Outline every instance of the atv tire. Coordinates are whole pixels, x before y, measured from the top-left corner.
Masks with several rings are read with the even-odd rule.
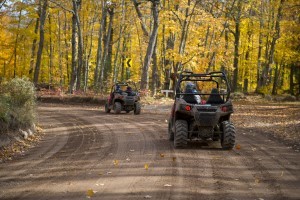
[[[222,148],[226,150],[232,150],[235,144],[235,129],[234,125],[230,122],[229,121],[225,121],[223,122],[222,123],[222,131],[223,129],[221,140],[221,144]]]
[[[114,110],[115,114],[120,114],[121,112],[122,106],[120,102],[115,102],[114,106]]]
[[[105,111],[106,113],[110,113],[111,109],[109,109],[109,107],[107,103],[105,105]]]
[[[174,132],[172,131],[171,122],[169,122],[168,125],[168,138],[170,141],[174,141]]]
[[[141,112],[141,104],[138,102],[137,101],[134,105],[134,113],[135,115],[139,115]]]
[[[176,120],[175,122],[175,126],[174,143],[174,147],[177,148],[183,148],[187,146],[188,132],[188,125],[187,121],[183,120]]]

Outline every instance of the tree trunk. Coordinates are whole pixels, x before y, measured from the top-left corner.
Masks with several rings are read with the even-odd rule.
[[[181,36],[180,40],[179,49],[178,51],[179,55],[183,55],[184,54],[186,42],[188,34],[188,29],[190,22],[188,19],[189,16],[192,16],[193,10],[190,14],[189,11],[189,7],[191,4],[191,0],[188,0],[188,5],[185,10],[185,19],[184,19],[181,31]],[[177,74],[178,70],[180,70],[182,64],[181,62],[177,62],[174,71],[174,73]]]
[[[76,21],[78,33],[78,60],[77,77],[76,90],[79,90],[81,87],[81,78],[83,66],[83,38],[82,34],[81,25],[79,14],[79,11],[81,7],[81,0],[73,0],[73,9]]]
[[[72,63],[71,76],[69,90],[69,91],[72,95],[75,88],[75,84],[77,79],[77,61],[76,63],[77,57],[77,44],[76,39],[77,35],[76,22],[76,17],[73,13],[72,20],[72,54]]]
[[[98,34],[98,43],[97,52],[96,65],[94,73],[94,87],[97,91],[97,88],[99,88],[99,73],[101,68],[102,52],[102,46],[103,34],[105,31],[105,25],[107,13],[107,10],[105,5],[105,1],[102,1],[102,14],[99,31]]]
[[[151,62],[152,55],[154,50],[156,40],[158,32],[159,22],[159,7],[160,1],[158,0],[152,0],[152,13],[154,21],[153,28],[149,41],[143,67],[142,71],[141,82],[141,89],[143,90],[148,89],[149,77],[149,73],[148,73]]]
[[[273,86],[272,91],[272,95],[276,95],[277,93],[278,78],[279,76],[279,65],[277,62],[276,66],[274,78]]]
[[[49,27],[49,85],[52,85],[53,83],[53,72],[52,74],[53,70],[53,47],[52,36],[52,32],[51,25],[52,27],[51,21],[52,23],[50,15],[48,15]]]
[[[119,58],[119,54],[121,46],[121,43],[122,33],[125,27],[124,25],[125,23],[126,10],[125,7],[125,0],[122,0],[122,18],[121,22],[119,26],[119,37],[117,45],[116,53],[114,58],[113,71],[113,80],[112,78],[113,83],[116,83],[118,79],[118,75],[119,67],[117,67]]]
[[[257,69],[257,84],[256,91],[257,93],[259,89],[262,85],[262,75],[261,77],[262,69],[262,62],[261,64],[262,57],[263,39],[263,30],[264,26],[263,9],[263,5],[261,2],[260,18],[260,22],[259,37],[258,52]]]
[[[146,26],[144,22],[142,14],[138,6],[139,6],[139,4],[136,0],[132,0],[132,1],[134,4],[135,9],[137,13],[141,26],[142,30],[144,34],[144,36],[148,37],[149,35],[148,31],[147,30]],[[159,4],[159,0],[155,0],[151,0],[152,4],[156,2],[157,1]]]
[[[35,85],[37,85],[39,76],[40,69],[41,63],[42,54],[44,43],[44,28],[46,17],[48,4],[48,0],[41,0],[42,5],[41,9],[40,20],[40,29],[39,33],[40,33],[39,45],[37,55],[36,64],[34,73],[34,77],[33,81]]]
[[[152,57],[153,62],[152,75],[152,95],[153,97],[156,93],[157,88],[158,74],[157,58],[157,51],[156,53],[157,44],[157,40],[156,40],[154,49]]]
[[[18,20],[18,24],[16,37],[14,45],[14,66],[13,75],[14,79],[16,77],[17,69],[17,48],[19,41],[19,34],[21,22],[22,12],[22,8],[19,12]]]
[[[100,90],[103,91],[105,71],[106,67],[107,57],[108,57],[109,45],[111,42],[112,33],[112,29],[114,13],[114,8],[112,7],[108,9],[109,17],[109,24],[105,40],[105,44],[102,58],[101,63],[101,70],[99,82],[100,82]]]
[[[239,0],[238,3],[237,11],[237,15],[235,21],[235,25],[234,42],[234,63],[233,67],[234,67],[233,75],[233,79],[232,88],[234,92],[237,91],[238,87],[238,82],[239,64],[239,50],[240,32],[240,23],[241,15],[242,3],[241,1],[243,0]]]
[[[92,27],[90,31],[90,35],[87,35],[86,44],[88,44],[88,37],[90,37],[90,43],[89,48],[87,47],[85,48],[90,50],[86,51],[87,52],[85,57],[84,78],[84,92],[86,92],[88,88],[89,69],[90,69],[89,63],[92,52],[93,46],[93,35],[95,24],[95,20],[94,17],[90,23]]]
[[[29,72],[30,77],[32,73],[34,68],[34,58],[36,49],[37,37],[35,36],[32,43],[31,52],[30,67]],[[39,23],[40,19],[39,16],[36,20],[35,28],[34,32],[36,36],[37,35],[39,27]]]
[[[295,66],[296,65],[292,64],[290,70],[290,85],[289,83],[290,87],[290,94],[293,95],[294,95],[294,80]]]
[[[59,77],[60,79],[59,84],[61,89],[62,89],[63,83],[63,76],[62,61],[62,57],[61,42],[61,20],[62,19],[58,18],[58,51],[59,55],[58,59],[59,65]],[[58,11],[57,15],[60,16],[60,11]]]
[[[280,0],[280,3],[278,9],[275,25],[275,32],[272,38],[271,44],[270,46],[270,50],[268,55],[268,59],[264,72],[266,74],[263,74],[265,79],[263,82],[263,86],[267,85],[268,83],[268,77],[270,77],[269,72],[271,71],[271,67],[273,63],[274,65],[274,57],[276,42],[280,37],[280,23],[282,16],[282,10],[283,4],[285,0]]]
[[[70,74],[69,63],[69,46],[67,38],[67,34],[68,30],[67,32],[68,27],[67,24],[67,20],[66,11],[64,11],[64,36],[65,52],[64,50],[65,55],[63,56],[65,56],[66,68],[67,78],[66,82],[69,83],[70,83],[71,78],[72,74]]]

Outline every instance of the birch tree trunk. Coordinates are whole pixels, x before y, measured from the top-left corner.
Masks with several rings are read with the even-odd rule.
[[[98,90],[99,86],[99,73],[101,68],[102,52],[102,46],[103,34],[105,30],[105,25],[107,12],[105,4],[105,1],[102,1],[102,14],[99,31],[98,34],[98,45],[97,49],[96,66],[94,72],[94,86],[95,90]]]
[[[152,13],[154,21],[153,24],[153,28],[149,41],[146,54],[142,71],[141,82],[141,87],[139,87],[143,90],[148,89],[149,85],[148,86],[149,80],[149,73],[148,73],[151,62],[151,60],[154,49],[157,36],[159,24],[159,7],[160,1],[158,0],[152,0]]]
[[[157,57],[157,53],[156,51],[157,45],[157,41],[156,39],[155,46],[153,52],[152,58],[153,62],[152,73],[152,96],[156,94],[157,87],[158,75]]]
[[[77,77],[76,90],[79,90],[81,87],[81,78],[83,66],[83,39],[81,25],[79,14],[79,11],[81,7],[81,0],[73,0],[73,9],[76,20],[77,27],[78,33],[78,60]]]
[[[74,14],[73,13],[72,20],[72,37],[71,41],[72,45],[72,63],[71,76],[69,90],[70,93],[73,94],[74,89],[77,78],[77,61],[76,63],[77,57],[77,44],[76,39],[77,35],[76,22],[76,18]]]

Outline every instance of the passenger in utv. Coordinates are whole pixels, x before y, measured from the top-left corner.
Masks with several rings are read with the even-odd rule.
[[[125,91],[128,95],[129,96],[134,96],[132,89],[129,85],[126,89],[126,91]]]
[[[222,99],[220,94],[217,88],[213,88],[209,97],[206,103],[209,104],[223,104],[224,102],[224,100]]]

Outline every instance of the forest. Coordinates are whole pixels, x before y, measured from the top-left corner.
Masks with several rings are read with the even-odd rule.
[[[135,81],[140,89],[153,95],[164,89],[173,89],[177,74],[184,70],[189,70],[199,73],[204,73],[214,71],[222,71],[226,73],[230,81],[231,87],[234,92],[270,94],[286,94],[300,95],[300,4],[298,0],[100,0],[0,0],[0,83],[16,77],[28,77],[38,87],[58,88],[68,93],[92,91],[98,93],[106,93],[115,81]]]

